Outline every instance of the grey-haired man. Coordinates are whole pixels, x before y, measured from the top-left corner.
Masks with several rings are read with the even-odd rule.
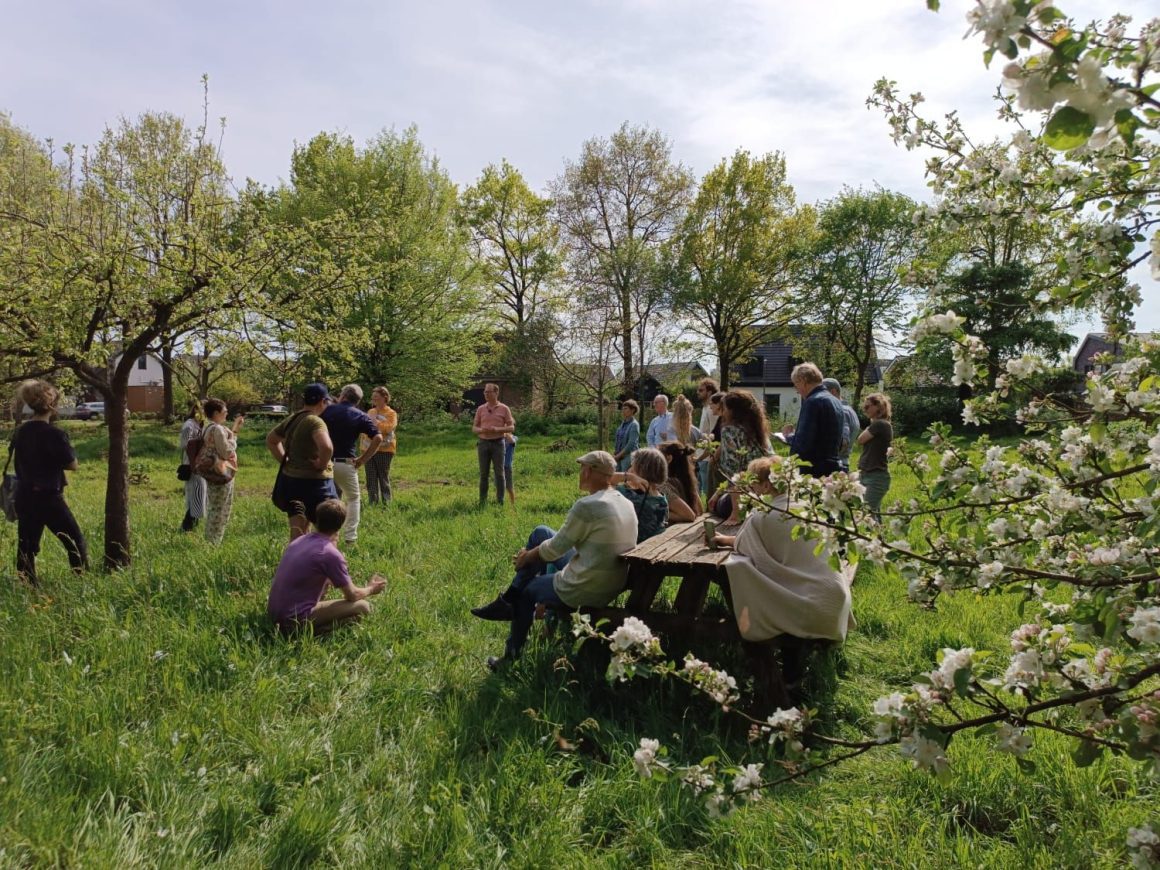
[[[472,613],[483,620],[512,621],[503,659],[510,660],[518,656],[526,640],[538,604],[562,603],[568,607],[601,606],[615,598],[623,588],[627,578],[627,564],[619,557],[637,544],[637,518],[633,504],[611,486],[611,479],[616,470],[615,459],[606,451],[592,451],[578,458],[580,489],[587,494],[574,503],[559,531],[542,525],[533,530],[525,547],[515,555],[516,574],[508,588],[489,604],[473,609]],[[501,660],[489,657],[489,667],[495,668]],[[556,572],[547,572],[550,565]]]

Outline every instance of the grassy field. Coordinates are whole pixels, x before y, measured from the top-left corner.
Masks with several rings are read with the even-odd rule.
[[[505,627],[471,618],[468,608],[491,598],[510,578],[510,556],[536,522],[558,523],[577,494],[574,455],[592,445],[582,429],[570,432],[576,452],[547,453],[552,437],[524,437],[516,454],[517,507],[477,509],[475,453],[469,431],[401,432],[394,503],[387,509],[365,508],[360,541],[347,555],[356,578],[382,571],[391,583],[365,624],[320,640],[277,638],[263,615],[269,581],[286,539],[285,521],[267,501],[274,472],[258,425],[244,429],[235,513],[221,549],[177,531],[183,510],[175,431],[138,423],[132,438],[133,467],[149,478],[132,488],[134,567],[116,575],[70,576],[60,545],[46,538],[40,562],[44,593],[36,594],[12,581],[16,526],[0,523],[5,582],[0,585],[0,866],[294,867],[312,863],[348,867],[630,867],[1089,867],[1122,864],[1125,830],[1149,817],[1157,795],[1128,762],[1109,760],[1081,770],[1070,764],[1068,741],[1037,734],[1034,777],[967,736],[950,745],[954,776],[947,785],[909,767],[890,747],[780,789],[727,819],[713,819],[675,784],[641,780],[632,772],[631,755],[641,737],[657,737],[679,758],[753,759],[743,730],[679,687],[642,682],[609,687],[588,655],[574,668],[553,666],[568,648],[564,640],[537,639],[514,670],[491,676],[483,659],[502,650]],[[836,658],[837,682],[813,699],[834,731],[854,734],[875,697],[910,683],[943,646],[1002,650],[1018,619],[1014,601],[958,596],[931,613],[906,604],[903,586],[864,567],[853,592],[859,627]],[[96,555],[101,552],[104,429],[79,423],[72,430],[82,464],[67,495]],[[734,651],[705,649],[700,656],[733,666]],[[578,749],[564,752],[547,722],[558,724]]]

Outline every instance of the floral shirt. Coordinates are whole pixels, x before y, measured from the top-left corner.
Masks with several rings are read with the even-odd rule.
[[[770,455],[772,451],[769,447],[752,442],[745,430],[740,427],[730,425],[722,427],[720,441],[720,451],[718,461],[718,469],[727,478],[745,470],[750,462],[755,459]]]

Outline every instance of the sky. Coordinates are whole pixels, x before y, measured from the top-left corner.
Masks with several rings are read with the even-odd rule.
[[[1001,132],[992,97],[999,80],[1000,62],[986,69],[978,37],[965,39],[967,0],[943,0],[941,13],[927,12],[924,0],[832,0],[816,3],[761,0],[385,0],[369,2],[108,0],[59,0],[54,3],[8,2],[0,35],[0,110],[38,138],[78,144],[95,142],[105,127],[147,111],[171,111],[196,124],[202,119],[202,74],[209,76],[209,118],[225,118],[222,156],[238,184],[248,177],[270,185],[287,178],[292,149],[322,131],[339,131],[362,143],[385,129],[416,126],[421,139],[457,183],[470,185],[485,166],[507,158],[537,190],[545,187],[590,137],[610,135],[624,122],[658,128],[672,140],[674,157],[700,175],[741,147],[755,153],[782,151],[800,202],[820,202],[849,187],[880,185],[926,200],[922,154],[893,145],[882,113],[864,106],[877,78],[895,79],[903,93],[922,91],[930,117],[956,109],[977,140]],[[1145,1],[1082,2],[1060,5],[1081,22],[1123,11],[1141,22],[1156,13]],[[1139,269],[1145,300],[1137,319],[1139,329],[1160,329],[1160,287]]]

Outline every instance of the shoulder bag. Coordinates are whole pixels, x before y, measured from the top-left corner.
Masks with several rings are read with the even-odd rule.
[[[286,512],[289,508],[290,499],[287,490],[287,478],[284,472],[284,468],[289,459],[288,449],[284,449],[283,459],[278,469],[271,494],[271,501],[279,511]],[[300,411],[295,414],[288,424],[283,442],[284,448],[288,448],[292,435],[305,412]]]
[[[4,467],[2,484],[0,482],[0,507],[9,523],[17,520],[15,502],[17,485],[17,475],[8,473],[14,451],[15,429],[8,445],[7,457]]]

